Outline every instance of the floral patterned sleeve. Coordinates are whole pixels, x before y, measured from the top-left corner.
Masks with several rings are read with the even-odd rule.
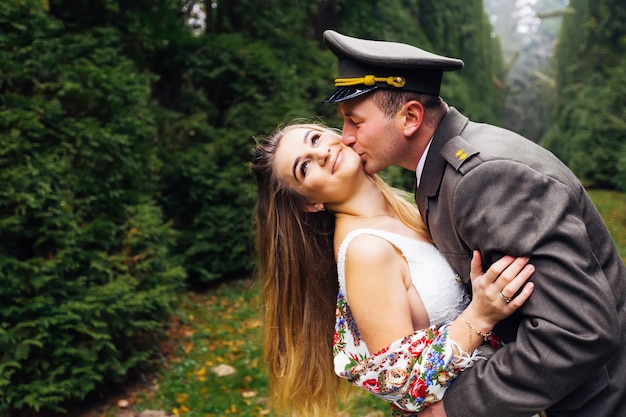
[[[396,411],[393,415],[408,415],[406,413],[416,413],[434,402],[441,400],[450,382],[462,371],[471,365],[475,359],[480,358],[477,351],[460,361],[455,357],[453,343],[448,337],[450,322],[420,330],[392,343],[374,354],[370,354],[364,342],[361,338],[344,296],[340,293],[337,302],[336,321],[333,352],[335,372],[339,376],[389,402]]]

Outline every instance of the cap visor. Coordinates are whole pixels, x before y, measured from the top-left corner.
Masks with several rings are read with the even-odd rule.
[[[347,87],[343,87],[339,88],[332,93],[323,103],[336,103],[352,99],[360,96],[370,92],[378,88],[377,86],[370,86],[372,87],[357,88]]]

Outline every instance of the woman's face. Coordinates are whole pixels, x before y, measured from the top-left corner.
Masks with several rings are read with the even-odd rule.
[[[275,155],[275,169],[278,177],[289,184],[295,191],[302,195],[311,203],[340,203],[354,195],[355,182],[366,178],[359,155],[349,147],[343,144],[341,136],[332,131],[297,127],[287,131],[281,140]]]

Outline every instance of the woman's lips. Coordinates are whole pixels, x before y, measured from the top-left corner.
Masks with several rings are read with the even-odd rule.
[[[332,169],[332,173],[334,173],[336,168],[339,163],[341,158],[342,150],[340,149],[337,153],[334,159],[333,167]]]

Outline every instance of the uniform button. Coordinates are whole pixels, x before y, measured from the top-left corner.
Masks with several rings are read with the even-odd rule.
[[[459,283],[463,282],[462,281],[460,276],[457,272],[455,275],[455,281]]]

